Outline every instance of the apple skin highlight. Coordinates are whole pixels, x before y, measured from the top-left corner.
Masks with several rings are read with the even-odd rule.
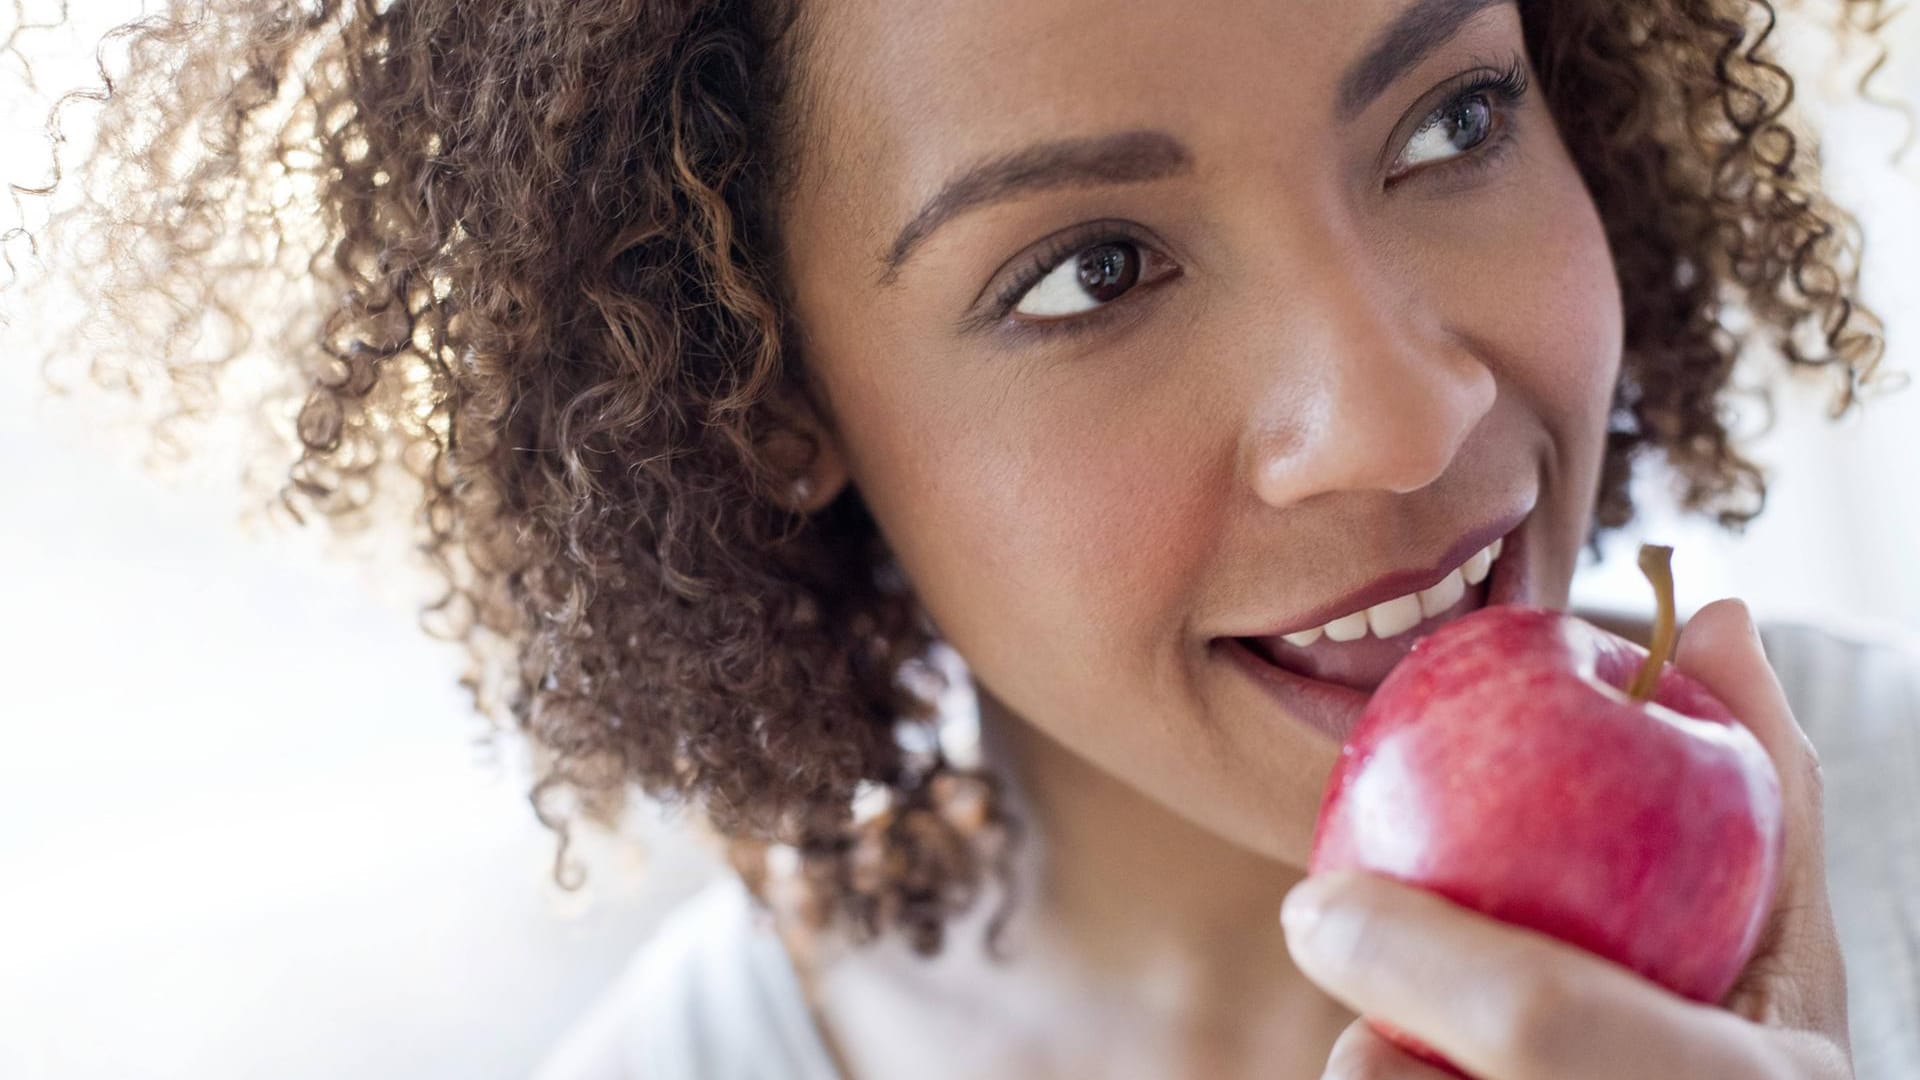
[[[1494,605],[1461,618],[1420,640],[1380,684],[1342,750],[1321,805],[1309,870],[1361,869],[1424,888],[1491,917],[1553,936],[1619,963],[1693,1000],[1718,1003],[1752,955],[1775,893],[1784,843],[1780,786],[1773,765],[1758,739],[1698,682],[1667,664],[1645,703],[1626,692],[1648,651],[1566,613],[1525,605]],[[1426,1060],[1448,1064],[1415,1039],[1376,1023],[1382,1034]]]

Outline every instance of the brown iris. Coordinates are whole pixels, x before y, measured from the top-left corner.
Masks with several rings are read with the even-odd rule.
[[[1104,302],[1115,299],[1134,285],[1139,276],[1140,258],[1132,244],[1106,243],[1089,249],[1081,256],[1078,267],[1079,282],[1094,299]]]

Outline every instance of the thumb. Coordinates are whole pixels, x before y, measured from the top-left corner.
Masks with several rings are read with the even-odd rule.
[[[1675,665],[1707,688],[1757,737],[1773,763],[1781,785],[1785,847],[1775,910],[1760,944],[1760,954],[1791,954],[1791,962],[1779,966],[1803,975],[1808,985],[1797,989],[1792,1001],[1775,1000],[1775,1007],[1792,1013],[1808,1026],[1827,1031],[1834,1023],[1827,1006],[1845,995],[1830,986],[1843,978],[1837,965],[1838,947],[1827,897],[1824,853],[1821,769],[1815,748],[1794,716],[1783,689],[1767,658],[1749,609],[1741,600],[1728,598],[1704,606],[1685,624],[1676,650]],[[1742,986],[1735,986],[1733,1000],[1743,995]]]
[[[1677,668],[1702,684],[1758,738],[1778,770],[1786,803],[1795,807],[1819,788],[1818,761],[1814,746],[1794,716],[1782,686],[1768,660],[1749,607],[1738,598],[1724,598],[1700,608],[1681,630],[1673,663]]]

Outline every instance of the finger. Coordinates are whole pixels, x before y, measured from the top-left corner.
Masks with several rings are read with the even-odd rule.
[[[1749,609],[1738,599],[1727,597],[1704,606],[1690,618],[1680,634],[1674,665],[1707,687],[1759,740],[1780,773],[1783,799],[1790,810],[1816,823],[1820,820],[1821,775],[1817,751],[1794,716],[1783,689],[1766,655]],[[1807,849],[1818,848],[1819,830],[1798,839]]]
[[[1737,599],[1721,599],[1700,609],[1682,630],[1675,665],[1707,687],[1753,732],[1771,758],[1780,777],[1784,815],[1785,844],[1781,880],[1753,962],[1727,1000],[1730,1005],[1765,1021],[1829,1031],[1842,1022],[1835,1009],[1843,994],[1844,974],[1827,891],[1823,839],[1822,778],[1817,751],[1793,714],[1777,676],[1767,660],[1748,607]],[[1757,979],[1766,981],[1759,1008],[1753,1008]]]
[[[1321,1080],[1457,1080],[1457,1076],[1418,1060],[1387,1041],[1364,1020],[1357,1020],[1345,1029],[1332,1048]]]
[[[1544,935],[1493,920],[1419,889],[1360,872],[1334,872],[1311,876],[1288,895],[1281,914],[1289,947],[1301,971],[1353,1011],[1398,1028],[1482,1080],[1608,1080],[1628,1076],[1761,1076],[1759,1029],[1723,1011],[1694,1004],[1619,966]]]

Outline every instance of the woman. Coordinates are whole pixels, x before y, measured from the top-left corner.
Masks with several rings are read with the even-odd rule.
[[[1737,527],[1760,510],[1765,480],[1729,440],[1720,402],[1743,346],[1832,373],[1843,405],[1875,374],[1881,335],[1857,297],[1849,219],[1822,196],[1814,156],[1784,118],[1793,85],[1764,48],[1773,10],[1745,0],[944,5],[512,0],[227,3],[197,23],[139,30],[94,158],[94,203],[59,224],[127,256],[103,291],[125,327],[158,326],[192,412],[231,360],[284,354],[304,364],[290,507],[356,519],[407,472],[423,484],[420,524],[451,589],[431,615],[473,650],[476,704],[522,730],[546,756],[535,808],[562,832],[579,816],[608,820],[626,790],[698,808],[725,840],[746,892],[703,894],[636,963],[633,980],[555,1056],[551,1076],[1438,1076],[1355,1021],[1361,1013],[1400,1025],[1480,1077],[1842,1076],[1904,1076],[1906,1042],[1852,1047],[1822,836],[1820,770],[1742,604],[1709,604],[1688,625],[1677,660],[1753,727],[1780,767],[1790,810],[1787,870],[1761,950],[1721,1008],[1691,1005],[1600,961],[1376,878],[1302,876],[1322,783],[1366,694],[1419,635],[1490,601],[1563,606],[1581,547],[1630,519],[1629,466],[1657,453],[1683,478],[1687,505]],[[928,656],[937,642],[963,656],[980,699],[981,762],[964,768],[934,740]],[[319,282],[319,310],[261,299]],[[302,218],[309,183],[325,209],[322,233]],[[1853,3],[1848,25],[1874,25],[1878,4]],[[246,334],[196,332],[203,311]]]

